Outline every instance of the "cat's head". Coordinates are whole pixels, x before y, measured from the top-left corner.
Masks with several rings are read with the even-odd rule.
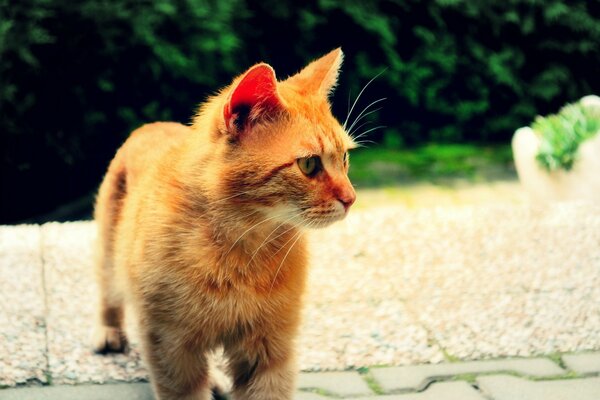
[[[232,85],[224,90],[219,97],[219,122],[215,131],[215,143],[221,146],[223,161],[220,178],[222,195],[241,208],[258,210],[277,223],[287,222],[308,227],[322,227],[344,218],[356,197],[354,189],[347,175],[349,166],[348,151],[356,146],[352,139],[332,114],[328,96],[335,86],[343,57],[342,49],[336,49],[311,63],[294,76],[278,82],[273,68],[263,63],[254,66],[233,81]]]

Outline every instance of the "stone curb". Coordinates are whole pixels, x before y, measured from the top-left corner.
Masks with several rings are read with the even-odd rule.
[[[149,384],[145,383],[122,383],[120,384],[92,385],[85,385],[71,386],[67,385],[43,387],[34,387],[0,390],[0,400],[107,400],[153,400],[152,390]]]
[[[581,379],[574,379],[543,381],[529,381],[525,379],[513,376],[501,375],[494,375],[490,376],[477,377],[477,382],[481,390],[490,398],[494,400],[563,400],[567,399],[580,400],[598,400],[600,395],[600,377]]]
[[[371,374],[383,390],[388,393],[393,392],[421,391],[431,382],[443,377],[450,377],[462,374],[477,374],[495,372],[504,372],[513,371],[522,375],[537,377],[552,377],[566,374],[566,371],[548,359],[544,358],[535,358],[531,359],[513,359],[452,363],[382,368],[375,368],[370,370]]]
[[[600,353],[582,353],[580,354],[574,354],[564,355],[562,359],[566,366],[573,371],[580,374],[600,373]]]
[[[433,384],[423,392],[404,394],[383,395],[371,397],[363,397],[352,400],[487,400],[473,387],[466,382],[462,381],[457,381],[455,382],[441,382]]]
[[[346,396],[356,397],[357,396],[372,395],[373,393],[366,383],[358,373],[354,371],[349,371],[345,372],[333,372],[311,373],[300,373],[297,385],[300,390],[318,389],[332,395],[341,397]]]

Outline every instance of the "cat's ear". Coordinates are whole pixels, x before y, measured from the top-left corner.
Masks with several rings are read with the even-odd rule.
[[[232,87],[223,110],[223,115],[226,127],[230,131],[234,130],[239,131],[243,130],[245,126],[266,113],[273,112],[281,108],[283,104],[277,90],[277,83],[275,72],[272,67],[267,64],[261,63],[252,67],[234,83]]]
[[[297,74],[289,78],[288,81],[292,82],[302,90],[308,93],[317,93],[327,97],[332,92],[336,85],[339,72],[343,59],[343,53],[340,47],[312,62]]]

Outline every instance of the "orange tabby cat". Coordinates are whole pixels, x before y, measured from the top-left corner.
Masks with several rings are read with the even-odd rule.
[[[291,399],[295,385],[294,340],[297,333],[307,266],[306,246],[302,229],[306,227],[323,227],[345,217],[356,196],[348,177],[348,150],[355,144],[331,113],[327,97],[336,82],[343,55],[337,48],[285,81],[277,82],[273,69],[267,64],[256,64],[202,106],[191,127],[173,123],[153,123],[135,130],[113,158],[98,195],[95,216],[99,228],[97,267],[100,290],[99,320],[93,344],[97,352],[122,351],[127,343],[122,329],[124,301],[132,303],[139,324],[142,348],[156,396],[161,399],[209,399],[214,382],[210,365],[210,352],[222,346],[233,383],[232,394],[235,399]]]

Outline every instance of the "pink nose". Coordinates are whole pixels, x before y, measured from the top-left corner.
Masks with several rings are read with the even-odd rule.
[[[350,208],[351,205],[355,202],[356,198],[356,194],[354,190],[351,185],[349,185],[340,189],[337,193],[337,198],[343,205],[346,211]]]

